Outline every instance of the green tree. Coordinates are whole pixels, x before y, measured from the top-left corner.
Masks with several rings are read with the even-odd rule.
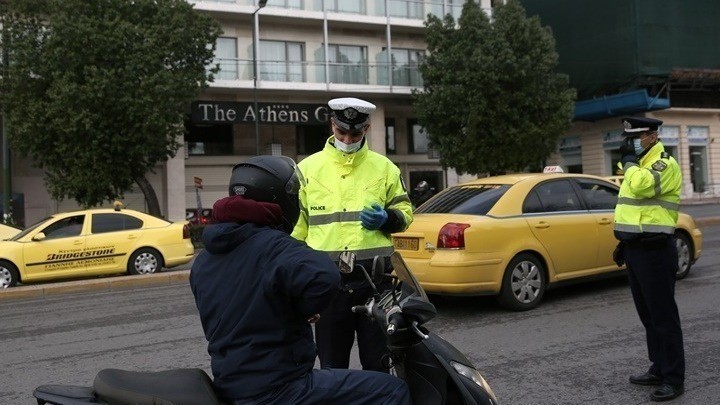
[[[454,167],[459,173],[498,174],[510,171],[521,171],[530,166],[537,166],[556,149],[558,137],[570,127],[576,91],[568,87],[568,76],[556,73],[558,57],[553,36],[549,29],[542,27],[537,17],[527,18],[524,10],[517,0],[508,0],[506,4],[494,8],[492,21],[475,1],[467,1],[457,22],[448,14],[443,19],[430,15],[426,21],[428,54],[420,67],[425,88],[414,92],[414,106],[420,122],[426,130],[432,147],[439,150],[443,167]]]
[[[214,57],[215,43],[220,31],[220,25],[209,16],[196,12],[186,0],[7,0],[2,3],[3,48],[9,53],[9,64],[0,77],[0,98],[10,129],[10,142],[15,152],[28,157],[46,172],[46,185],[55,199],[72,198],[85,207],[96,206],[123,196],[136,183],[144,194],[150,214],[161,216],[158,199],[146,176],[160,163],[175,155],[179,146],[178,137],[184,133],[184,116],[188,105],[212,79],[216,69],[207,69]]]

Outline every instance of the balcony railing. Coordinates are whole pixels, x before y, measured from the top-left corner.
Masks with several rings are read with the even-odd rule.
[[[329,73],[326,81],[326,66],[324,62],[314,62],[266,61],[258,61],[258,79],[264,81],[312,83],[333,83],[388,86],[391,84],[388,78],[388,63],[365,64],[345,63],[328,63],[327,68]],[[216,75],[216,79],[225,80],[253,80],[253,61],[247,59],[225,58],[217,58],[214,63],[220,66],[220,70]],[[423,83],[418,66],[402,65],[391,68],[393,86],[422,87]]]
[[[442,18],[445,14],[451,14],[457,19],[460,15],[464,1],[452,1],[446,7],[443,0],[388,0],[388,13],[391,17],[424,20],[429,13]],[[327,4],[327,11],[333,13],[354,14],[381,17],[386,17],[385,0],[325,0]],[[268,3],[268,7],[286,8],[296,10],[323,12],[323,0],[273,0]],[[256,5],[256,0],[188,0],[193,3],[214,3],[233,4],[247,6],[252,6]]]

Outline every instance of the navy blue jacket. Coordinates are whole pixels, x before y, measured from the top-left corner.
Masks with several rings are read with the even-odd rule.
[[[221,223],[207,227],[203,235],[205,250],[198,255],[191,269],[190,282],[208,344],[215,387],[220,395],[227,399],[240,399],[258,395],[302,376],[314,367],[316,349],[308,318],[323,311],[337,294],[340,277],[338,269],[325,253],[315,251],[280,230],[254,224]]]

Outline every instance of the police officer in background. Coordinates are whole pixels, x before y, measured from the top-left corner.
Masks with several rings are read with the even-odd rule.
[[[421,180],[414,189],[414,194],[410,197],[415,207],[418,207],[431,198],[433,194],[434,189],[431,189],[427,181]]]
[[[307,183],[300,191],[301,214],[292,236],[307,243],[311,248],[325,252],[333,260],[337,262],[340,252],[349,251],[356,253],[356,263],[370,270],[374,256],[390,256],[394,250],[390,234],[405,230],[412,221],[412,206],[397,166],[384,156],[370,150],[365,136],[369,128],[369,117],[376,107],[369,102],[355,98],[337,98],[329,101],[332,136],[327,139],[323,150],[304,159],[298,165]],[[325,311],[320,313],[320,319],[315,325],[315,338],[322,368],[348,368],[351,349],[357,332],[360,362],[364,370],[388,371],[381,361],[386,349],[384,332],[365,315],[351,313],[352,306],[365,304],[373,292],[361,270],[342,275],[340,293]]]
[[[645,328],[650,367],[644,374],[629,377],[632,384],[660,386],[651,395],[652,401],[667,401],[683,394],[685,367],[683,340],[679,312],[674,298],[675,276],[678,270],[678,259],[674,236],[678,215],[682,175],[676,160],[665,152],[663,144],[658,140],[658,128],[663,121],[649,118],[629,117],[623,119],[625,139],[620,149],[624,177],[615,211],[614,234],[620,243],[612,256],[618,265],[627,264],[630,288],[638,314]]]

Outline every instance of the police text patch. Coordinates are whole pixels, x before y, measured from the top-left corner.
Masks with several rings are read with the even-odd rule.
[[[663,171],[667,166],[667,164],[661,160],[658,160],[652,164],[652,169],[656,170],[657,171]]]

